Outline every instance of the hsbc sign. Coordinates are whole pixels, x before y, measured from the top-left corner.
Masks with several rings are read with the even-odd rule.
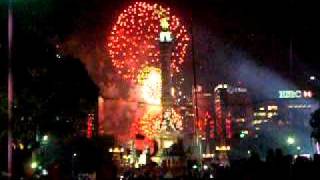
[[[313,96],[313,95],[312,91],[308,90],[280,90],[279,92],[278,90],[279,96],[279,98],[283,99],[287,99],[302,98],[312,98]]]

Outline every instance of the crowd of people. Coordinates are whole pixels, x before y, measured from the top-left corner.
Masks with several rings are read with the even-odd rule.
[[[244,159],[230,160],[229,165],[224,165],[214,162],[199,163],[192,161],[186,163],[182,170],[173,169],[163,166],[157,166],[156,164],[152,164],[136,169],[127,169],[120,177],[120,179],[139,179],[143,180],[154,179],[188,179],[192,180],[203,179],[228,180],[301,180],[318,179],[320,174],[320,155],[315,154],[314,156],[309,158],[301,156],[295,157],[291,155],[284,155],[280,149],[275,150],[269,150],[266,157],[263,161],[257,153],[252,152],[250,157]]]

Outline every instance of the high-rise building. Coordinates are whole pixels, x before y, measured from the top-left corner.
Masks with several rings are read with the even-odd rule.
[[[220,84],[214,88],[214,97],[215,117],[215,127],[216,131],[215,136],[216,150],[220,150],[220,147],[224,147],[226,146],[230,147],[231,140],[232,136],[232,116],[230,110],[228,106],[227,97],[227,93],[228,85],[226,84]]]
[[[215,87],[214,92],[214,110],[215,114],[213,120],[214,118],[214,124],[212,125],[214,128],[214,134],[215,149],[219,151],[230,150],[232,145],[237,144],[238,140],[250,134],[249,125],[252,119],[252,106],[250,98],[246,88],[239,86],[232,86],[228,84],[220,84]]]
[[[195,123],[195,127],[197,130],[198,134],[196,135],[200,136],[198,138],[201,143],[201,153],[210,153],[210,148],[211,150],[210,143],[213,139],[214,141],[215,134],[213,114],[214,114],[214,101],[213,94],[205,91],[202,87],[202,86],[197,85],[199,86],[195,89],[197,91],[196,96],[197,94],[197,120]]]

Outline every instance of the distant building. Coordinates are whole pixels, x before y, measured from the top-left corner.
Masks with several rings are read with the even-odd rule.
[[[317,109],[318,105],[316,101],[312,99],[313,95],[312,91],[302,90],[279,90],[277,96],[276,94],[272,100],[267,100],[257,103],[255,107],[254,118],[252,124],[258,132],[264,124],[272,123],[279,126],[292,126],[309,127],[309,121],[311,113]]]
[[[280,146],[282,145],[285,150],[286,144],[286,138],[290,136],[294,137],[296,142],[295,146],[299,147],[302,152],[308,153],[312,153],[312,148],[310,142],[310,136],[311,130],[309,125],[309,121],[312,113],[318,108],[319,104],[313,99],[314,93],[310,90],[280,90],[273,97],[275,98],[269,99],[255,103],[255,110],[253,114],[252,129],[257,139],[261,136],[266,136],[269,138],[274,138]],[[298,153],[296,152],[292,152],[289,147],[289,153]]]

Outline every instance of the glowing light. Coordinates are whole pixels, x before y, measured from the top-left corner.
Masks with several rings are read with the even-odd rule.
[[[174,98],[175,94],[175,88],[173,86],[171,89],[171,96],[173,96]]]
[[[278,110],[278,106],[274,105],[269,106],[267,107],[268,111],[277,111]]]
[[[91,138],[93,134],[93,131],[94,127],[93,126],[94,114],[88,114],[87,125],[87,138]]]
[[[48,135],[44,135],[43,137],[43,141],[48,141],[49,137],[48,139]]]
[[[20,150],[24,150],[24,145],[21,143],[19,143],[19,146]]]
[[[312,91],[308,90],[282,90],[278,91],[279,94],[279,98],[284,99],[302,98],[312,98],[313,96]]]
[[[222,110],[220,97],[219,95],[215,95],[215,104],[216,120],[217,134],[220,138],[221,137],[223,133],[222,120],[223,116],[222,118]]]
[[[160,42],[172,42],[173,40],[173,38],[171,32],[161,32],[160,35]]]
[[[164,140],[163,143],[163,147],[166,148],[170,148],[174,143],[174,141],[170,140]]]
[[[310,76],[310,80],[315,80],[317,78],[314,76]]]
[[[229,146],[216,146],[216,150],[219,151],[230,151],[231,149],[231,147]]]
[[[231,139],[232,137],[232,120],[231,113],[229,112],[226,118],[226,122],[225,120],[226,126],[225,124],[226,128],[226,135],[228,139]]]
[[[140,86],[141,84],[141,95],[145,102],[149,104],[158,105],[160,105],[161,101],[161,70],[157,68],[149,67],[147,67],[143,69],[138,76],[138,82]]]
[[[31,168],[34,169],[36,169],[38,165],[39,164],[35,161],[34,160],[31,164]]]
[[[189,36],[184,25],[182,24],[180,19],[172,14],[168,8],[164,8],[157,4],[153,4],[142,2],[137,2],[123,10],[118,17],[112,28],[112,30],[107,38],[106,49],[111,59],[113,65],[117,73],[125,79],[135,80],[140,70],[147,66],[160,67],[159,57],[160,55],[159,36],[161,31],[161,26],[170,28],[171,36],[169,37],[175,36],[174,46],[171,59],[171,66],[173,74],[181,71],[180,67],[186,56],[188,44],[190,40]]]
[[[169,21],[168,23],[169,18],[165,17],[163,18],[161,18],[160,21],[160,25],[163,31],[164,30],[168,30],[169,28]]]
[[[295,138],[290,136],[287,138],[287,143],[290,145],[295,144]]]
[[[209,133],[211,139],[214,139],[215,137],[215,124],[213,120],[209,114],[208,112],[209,126],[209,131],[210,135]]]
[[[47,176],[48,175],[48,171],[45,169],[42,170],[42,175]]]

